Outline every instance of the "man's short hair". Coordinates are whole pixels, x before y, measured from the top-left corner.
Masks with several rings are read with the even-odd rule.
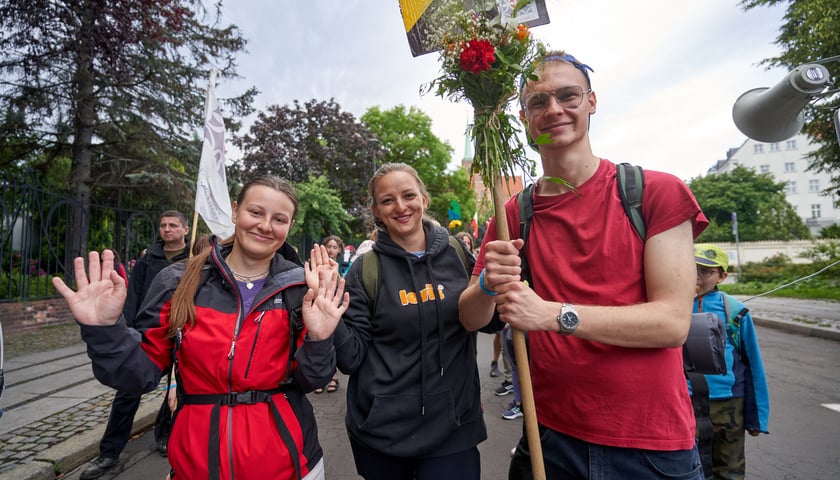
[[[160,214],[159,220],[161,220],[165,217],[177,217],[182,225],[183,226],[188,226],[188,219],[186,215],[176,210],[167,210]]]

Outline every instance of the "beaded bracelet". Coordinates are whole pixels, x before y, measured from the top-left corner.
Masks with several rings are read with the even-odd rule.
[[[490,296],[496,296],[497,294],[498,293],[488,289],[485,285],[485,279],[486,269],[483,269],[480,274],[479,277],[479,285],[482,291],[486,294]]]

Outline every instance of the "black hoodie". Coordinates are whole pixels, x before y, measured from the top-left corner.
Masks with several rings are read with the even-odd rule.
[[[334,339],[339,369],[350,376],[347,392],[346,427],[352,437],[373,450],[389,455],[403,457],[435,457],[464,451],[475,446],[487,437],[480,404],[480,386],[476,361],[476,333],[465,330],[459,321],[458,298],[469,282],[469,276],[457,252],[450,246],[447,229],[425,223],[427,246],[425,254],[417,256],[394,243],[384,231],[380,231],[374,249],[379,255],[380,283],[375,314],[362,283],[361,272],[365,256],[353,263],[346,276],[350,305],[335,333]]]

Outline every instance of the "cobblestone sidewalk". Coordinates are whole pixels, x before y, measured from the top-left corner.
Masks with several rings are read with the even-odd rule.
[[[8,471],[18,465],[26,463],[35,458],[39,452],[58,444],[77,435],[85,433],[95,428],[104,426],[108,422],[113,393],[109,393],[86,401],[44,419],[12,431],[0,438],[0,474]],[[158,406],[162,400],[161,389],[157,389],[144,395],[141,400],[141,405],[153,402]]]

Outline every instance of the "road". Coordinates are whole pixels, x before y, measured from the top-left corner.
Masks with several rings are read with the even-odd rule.
[[[840,426],[840,411],[823,405],[835,405],[840,409],[840,383],[836,380],[840,369],[840,344],[834,341],[794,334],[766,327],[758,327],[771,395],[770,435],[747,437],[747,480],[826,480],[840,478],[840,449],[838,445]],[[499,382],[486,376],[486,368],[482,368],[483,397],[490,438],[480,446],[484,479],[506,478],[506,466],[509,460],[509,450],[521,428],[521,420],[507,421],[499,419],[502,405],[511,397],[495,397],[490,392]],[[311,397],[319,419],[320,436],[325,452],[328,479],[357,480],[342,423],[344,388],[343,383],[337,395],[325,394]],[[161,478],[168,471],[165,460],[152,451],[153,442],[150,434],[145,434],[129,444],[123,456],[122,465],[101,479],[138,480]],[[490,363],[490,335],[480,335],[479,364],[483,367]],[[66,475],[67,480],[77,480],[81,467]]]
[[[820,300],[810,300],[804,301],[781,297],[762,297],[754,298],[744,295],[736,295],[740,300],[745,301],[745,305],[753,312],[753,316],[759,316],[770,319],[791,320],[803,323],[814,323],[828,325],[838,325],[838,311],[840,311],[840,303]]]
[[[768,328],[757,327],[771,395],[770,434],[747,438],[747,479],[752,480],[785,480],[790,479],[813,480],[840,478],[840,410],[840,384],[837,379],[840,368],[840,342],[792,334]]]

